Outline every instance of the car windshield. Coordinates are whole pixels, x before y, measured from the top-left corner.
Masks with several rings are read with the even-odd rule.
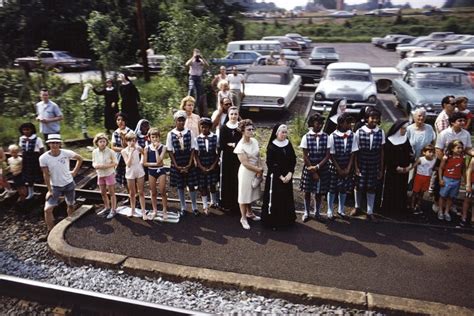
[[[328,71],[326,78],[330,80],[352,81],[371,81],[371,79],[370,72],[365,70],[361,70],[341,69],[333,69]]]
[[[65,58],[72,58],[72,56],[70,54],[62,52],[58,52],[57,55],[58,57]]]
[[[463,88],[468,89],[470,88],[470,83],[468,78],[466,74],[455,73],[437,72],[431,72],[429,73],[420,73],[416,75],[415,80],[415,86],[418,88],[428,88],[432,89],[445,88],[455,88],[459,89]]]
[[[329,48],[317,48],[316,51],[318,53],[335,53],[335,49],[333,48],[327,47]]]
[[[264,73],[247,73],[245,81],[246,85],[248,83],[269,84],[284,84],[284,79],[282,74]]]

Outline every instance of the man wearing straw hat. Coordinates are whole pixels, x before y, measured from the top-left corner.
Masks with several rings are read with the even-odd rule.
[[[73,179],[77,174],[83,162],[83,158],[78,154],[70,150],[61,149],[62,140],[60,134],[49,134],[46,142],[50,148],[50,150],[41,155],[39,159],[41,169],[43,173],[44,181],[48,189],[45,199],[44,214],[49,234],[54,226],[54,219],[53,210],[59,203],[59,196],[64,195],[67,206],[67,212],[69,216],[73,214],[75,199],[75,184]],[[76,163],[74,169],[70,172],[70,159],[75,159]],[[46,236],[42,236],[44,240]]]

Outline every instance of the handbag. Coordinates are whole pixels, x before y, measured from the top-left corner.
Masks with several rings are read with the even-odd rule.
[[[252,181],[251,185],[253,189],[258,188],[263,180],[263,176],[261,177],[259,177],[255,175],[255,176],[252,180]]]

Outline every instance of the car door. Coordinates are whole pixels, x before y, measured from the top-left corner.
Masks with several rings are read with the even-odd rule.
[[[52,52],[40,52],[39,57],[40,57],[40,61],[44,66],[48,68],[54,65],[55,65],[56,61]]]

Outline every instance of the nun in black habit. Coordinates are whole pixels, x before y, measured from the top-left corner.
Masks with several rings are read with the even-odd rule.
[[[340,115],[346,111],[347,102],[346,98],[341,98],[339,99],[338,99],[334,102],[328,115],[328,120],[327,118],[326,123],[323,129],[324,132],[329,135],[333,133],[337,128],[337,120]]]
[[[387,215],[400,215],[406,213],[407,207],[407,194],[409,170],[414,160],[414,153],[406,134],[406,129],[408,125],[408,121],[399,119],[392,126],[389,130],[386,137],[386,142],[384,146],[384,155],[385,177],[384,182],[382,207],[381,212]]]
[[[295,152],[291,143],[288,139],[288,129],[286,125],[280,124],[276,124],[273,129],[267,148],[266,162],[268,169],[265,185],[262,208],[262,224],[268,227],[275,228],[290,225],[296,220],[293,192],[293,188],[292,179],[296,163],[296,157]]]

